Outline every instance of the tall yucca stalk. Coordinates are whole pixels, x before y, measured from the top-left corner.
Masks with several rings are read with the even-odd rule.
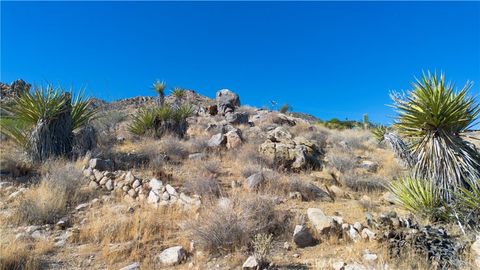
[[[475,122],[480,112],[480,107],[473,97],[468,96],[468,92],[472,85],[469,81],[460,91],[455,91],[453,83],[445,83],[445,78],[443,74],[439,75],[423,74],[422,79],[418,79],[412,84],[413,89],[404,95],[393,93],[392,97],[398,116],[394,125],[397,131],[411,143],[412,155],[417,159],[412,171],[414,177],[433,181],[434,185],[440,188],[443,198],[447,201],[451,199],[451,192],[465,185],[467,181],[473,181],[480,178],[480,155],[473,145],[463,139],[460,134],[471,127]]]
[[[154,91],[157,93],[157,97],[156,101],[158,107],[163,106],[165,98],[165,91],[166,85],[165,81],[160,81],[158,80],[153,83],[153,87]]]

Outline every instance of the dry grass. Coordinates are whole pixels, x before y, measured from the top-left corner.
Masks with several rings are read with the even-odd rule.
[[[86,188],[86,181],[80,171],[72,164],[59,160],[47,162],[43,167],[44,175],[40,183],[33,186],[17,201],[15,214],[12,219],[15,223],[40,224],[51,224],[56,222],[65,215],[66,215],[69,209],[86,200],[92,195]]]
[[[41,256],[52,252],[54,249],[52,242],[45,240],[41,240],[36,242],[32,242],[23,240],[16,240],[14,235],[9,234],[2,229],[0,244],[0,270],[31,270],[42,269],[42,263]]]
[[[336,147],[329,149],[326,155],[327,163],[328,161],[328,166],[332,167],[343,173],[353,170],[357,165],[357,158],[351,153],[345,152],[345,150]]]
[[[86,222],[81,229],[76,241],[86,244],[92,244],[100,248],[104,259],[109,264],[113,264],[119,262],[126,262],[135,260],[140,261],[149,261],[152,254],[172,245],[179,245],[188,246],[189,241],[183,236],[181,224],[190,214],[176,207],[172,207],[154,208],[146,205],[133,208],[119,202],[111,202],[113,203],[104,205],[99,209],[95,209],[90,211],[87,216]]]
[[[288,227],[274,208],[274,204],[272,200],[266,197],[253,195],[251,194],[246,196],[239,196],[232,198],[227,202],[224,198],[221,203],[212,202],[212,205],[203,208],[198,219],[193,221],[189,224],[191,236],[202,248],[212,254],[233,252],[233,251],[248,247],[252,239],[256,234],[263,233],[271,233],[277,235],[283,232],[284,229]]]
[[[370,131],[366,130],[352,129],[347,129],[343,130],[337,131],[332,131],[327,141],[331,145],[340,147],[345,149],[354,150],[367,150],[371,148],[371,140],[372,135],[371,135]]]

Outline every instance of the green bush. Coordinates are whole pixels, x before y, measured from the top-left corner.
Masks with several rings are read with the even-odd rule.
[[[448,220],[448,211],[442,199],[439,189],[434,185],[432,181],[429,181],[407,177],[393,182],[390,184],[389,189],[394,195],[398,203],[406,209],[417,215],[421,216],[423,218],[427,218],[431,221]]]
[[[469,182],[467,187],[463,187],[459,188],[455,194],[456,203],[455,206],[457,213],[459,213],[461,221],[468,226],[478,229],[480,228],[480,187],[474,182]]]
[[[138,113],[134,117],[132,122],[128,128],[129,132],[135,135],[159,138],[167,134],[172,134],[183,138],[186,133],[188,126],[187,118],[193,114],[193,108],[189,105],[183,105],[179,107],[173,107],[164,105],[164,106],[156,108],[146,108],[140,109]]]

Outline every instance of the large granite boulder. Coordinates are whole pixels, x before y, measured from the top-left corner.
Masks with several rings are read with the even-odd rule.
[[[239,96],[235,93],[227,89],[220,89],[216,94],[217,109],[219,114],[225,115],[227,113],[235,111],[236,107],[240,106],[240,100]]]
[[[304,169],[316,169],[321,168],[321,160],[323,153],[321,149],[314,143],[302,137],[293,137],[284,127],[278,127],[267,134],[267,140],[258,148],[261,155],[275,166],[282,169],[297,171]]]

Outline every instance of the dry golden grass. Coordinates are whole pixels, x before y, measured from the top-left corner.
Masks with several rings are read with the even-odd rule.
[[[188,248],[189,242],[182,230],[182,222],[188,217],[192,218],[192,213],[187,212],[176,207],[162,207],[158,209],[148,205],[142,205],[132,208],[124,204],[120,201],[112,201],[112,203],[103,205],[100,209],[91,209],[87,215],[86,222],[81,228],[76,241],[85,244],[91,244],[99,249],[102,255],[102,259],[109,265],[121,262],[135,261],[142,261],[146,260],[156,252],[172,245],[181,245]]]

